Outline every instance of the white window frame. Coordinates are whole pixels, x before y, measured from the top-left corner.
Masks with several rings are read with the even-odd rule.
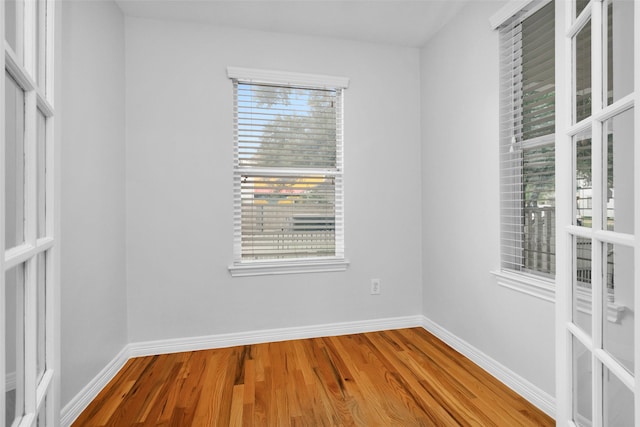
[[[495,270],[491,271],[499,285],[546,301],[551,302],[555,302],[555,280],[552,278],[520,271],[499,268]],[[492,29],[496,31],[504,24],[522,11],[529,7],[534,3],[540,3],[533,11],[537,10],[548,3],[549,0],[541,2],[538,0],[529,0],[525,1],[513,0],[506,4],[490,18],[490,24]],[[554,138],[553,134],[540,138],[546,141],[550,138]],[[502,257],[502,250],[499,255]]]
[[[336,154],[339,166],[337,171],[336,200],[340,202],[336,210],[335,228],[336,250],[336,256],[330,257],[275,260],[243,260],[241,256],[241,240],[240,180],[242,171],[237,158],[237,132],[234,141],[236,156],[234,163],[234,262],[228,267],[230,274],[234,277],[321,272],[336,272],[345,271],[350,263],[344,256],[344,190],[343,144],[338,144],[339,148]],[[229,79],[256,84],[273,84],[287,86],[324,89],[329,88],[347,89],[350,79],[343,77],[236,67],[229,66],[226,71]],[[234,117],[234,129],[237,125],[237,118]],[[345,123],[341,118],[340,122]]]

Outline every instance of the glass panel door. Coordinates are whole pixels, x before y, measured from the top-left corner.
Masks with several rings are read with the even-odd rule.
[[[580,1],[558,2],[555,13],[571,17],[565,21],[563,48],[556,58],[563,71],[572,83],[559,102],[559,126],[564,129],[557,143],[557,206],[562,205],[558,227],[565,232],[558,234],[558,259],[567,261],[567,266],[557,274],[558,354],[558,425],[599,427],[640,425],[640,399],[636,377],[640,356],[636,310],[640,284],[640,244],[636,231],[640,214],[638,179],[640,165],[638,127],[640,116],[635,105],[635,96],[639,83],[634,61],[638,54],[637,38],[640,15],[637,2],[624,0]]]
[[[0,2],[0,31],[4,34],[3,53],[0,58],[5,74],[2,84],[0,151],[3,162],[0,177],[0,237],[0,331],[0,411],[0,427],[55,426],[58,416],[53,402],[57,402],[53,368],[57,365],[54,358],[53,323],[55,285],[51,271],[55,264],[56,239],[53,215],[54,188],[53,165],[54,155],[52,130],[54,111],[51,101],[52,75],[50,30],[53,18],[54,3],[50,0],[13,0]]]

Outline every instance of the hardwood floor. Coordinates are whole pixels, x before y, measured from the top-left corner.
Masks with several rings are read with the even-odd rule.
[[[420,327],[390,331],[262,344],[131,359],[79,417],[72,426],[395,426],[554,426],[553,420],[467,359]]]

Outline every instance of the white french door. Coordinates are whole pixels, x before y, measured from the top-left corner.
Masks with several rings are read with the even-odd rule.
[[[640,3],[629,0],[556,1],[557,65],[557,96],[558,100],[556,166],[557,200],[557,355],[557,425],[625,427],[640,425],[640,382],[638,378],[640,361],[640,324],[636,309],[640,304],[640,140],[640,116],[638,107],[640,32]]]
[[[53,41],[54,3],[50,0],[3,0],[0,4],[0,27],[4,36],[2,63],[4,70],[4,77],[0,86],[2,97],[0,121],[2,131],[0,149],[0,232],[0,415],[0,427],[52,426],[58,424],[55,379],[57,375],[56,368],[55,297],[56,293],[54,277],[57,263],[57,240],[54,218],[54,202],[53,69]]]

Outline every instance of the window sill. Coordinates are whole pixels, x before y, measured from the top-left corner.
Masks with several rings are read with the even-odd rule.
[[[327,259],[317,260],[303,259],[305,260],[287,261],[251,261],[233,264],[228,267],[231,276],[236,277],[258,276],[265,275],[300,274],[305,273],[334,272],[346,271],[349,265],[349,261],[345,259]]]
[[[497,283],[501,286],[520,292],[536,297],[549,302],[555,302],[555,282],[552,280],[539,277],[523,273],[517,273],[503,270],[491,271],[491,273],[496,277]]]
[[[550,302],[555,303],[555,281],[538,277],[524,273],[518,273],[501,270],[491,272],[496,278],[498,285],[539,298]],[[626,311],[626,307],[608,300],[605,316],[610,323],[620,323]],[[578,289],[577,293],[576,306],[577,310],[590,316],[592,314],[591,310],[592,300],[590,291]]]
[[[592,295],[590,289],[577,289],[576,294],[576,309],[588,316],[592,316]],[[626,306],[621,305],[609,300],[607,303],[607,308],[604,314],[609,322],[614,323],[621,323],[621,320],[624,316],[626,310]],[[610,293],[610,298],[614,297],[614,293]]]

